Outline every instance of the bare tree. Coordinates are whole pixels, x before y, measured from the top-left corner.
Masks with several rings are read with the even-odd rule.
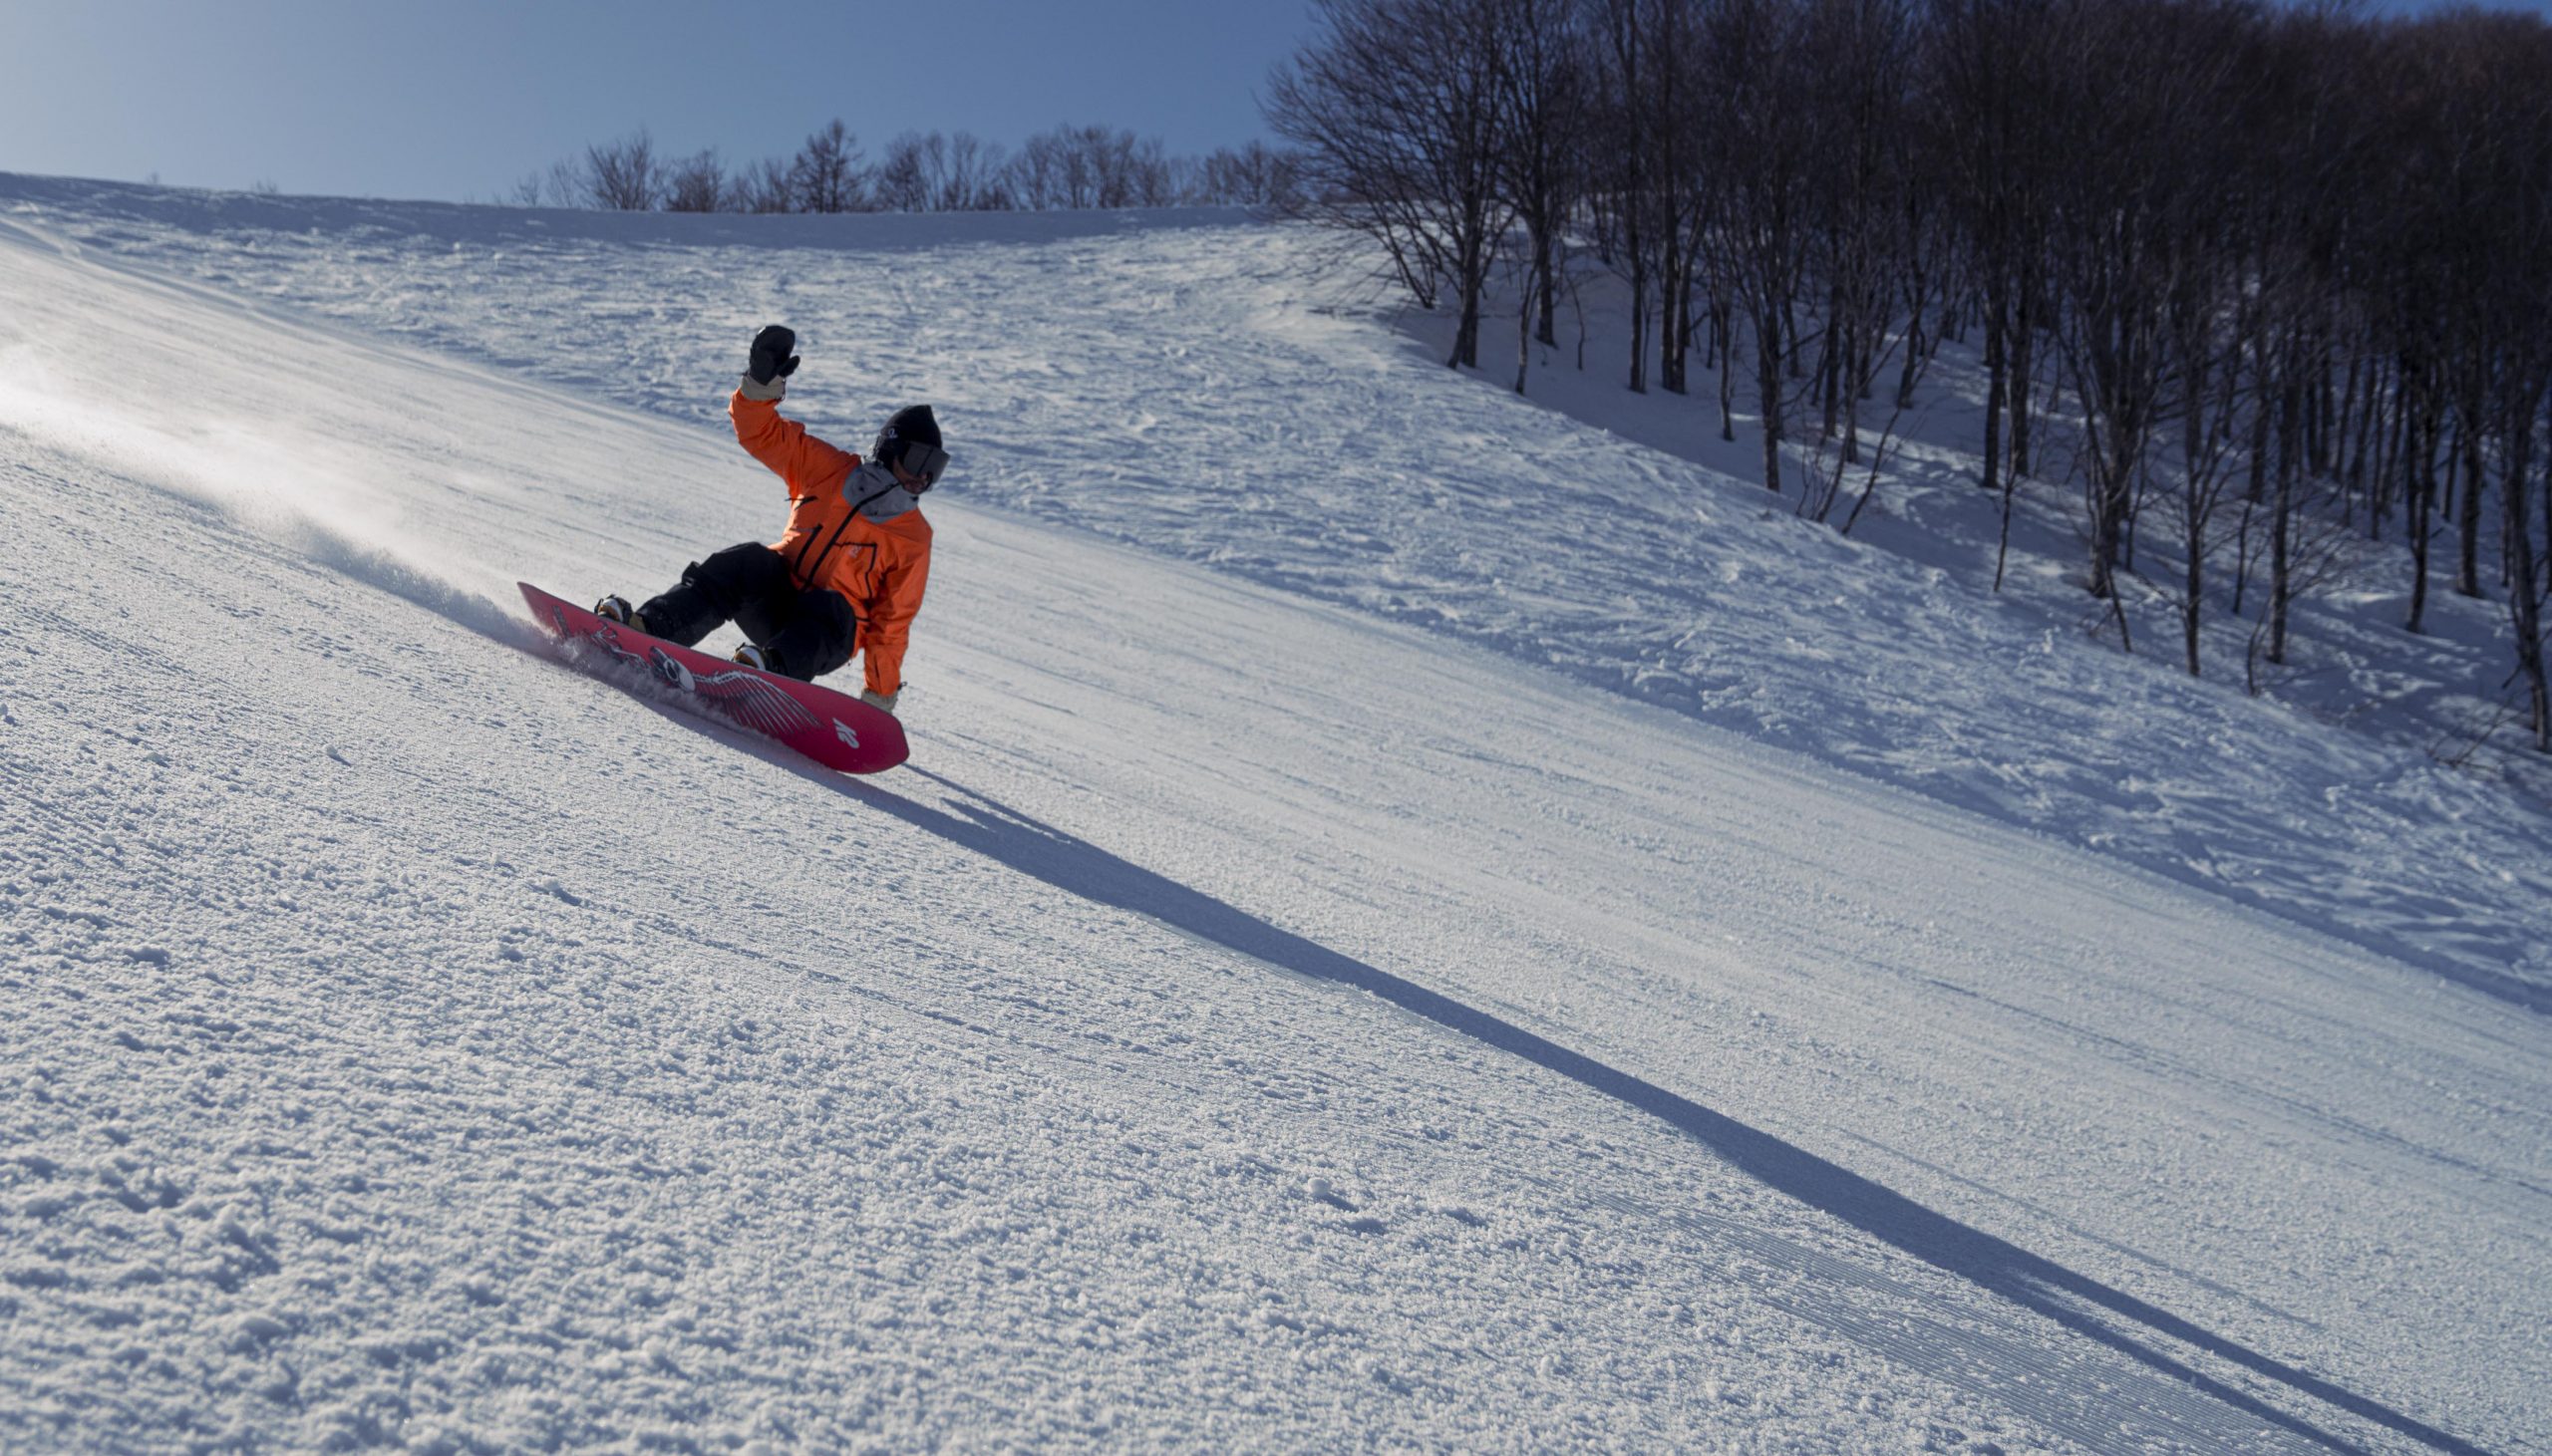
[[[1038,206],[1096,208],[1165,205],[1175,200],[1175,174],[1158,139],[1139,139],[1132,132],[1097,126],[1066,126],[1032,139],[1023,148],[1023,155],[1036,157],[1035,182],[1026,190],[1039,198]]]
[[[666,175],[664,205],[667,210],[681,212],[713,212],[727,210],[731,199],[727,177],[714,149],[706,149],[671,164]]]
[[[1713,134],[1716,170],[1714,231],[1722,238],[1724,276],[1754,335],[1756,396],[1761,419],[1764,485],[1774,493],[1782,489],[1781,448],[1787,435],[1785,377],[1799,343],[1795,323],[1810,264],[1810,152],[1816,142],[1812,118],[1795,100],[1815,90],[1799,7],[1784,0],[1721,0],[1709,13],[1702,58],[1706,124]]]
[[[837,118],[809,136],[790,165],[790,183],[797,210],[817,213],[838,213],[860,209],[865,199],[865,174],[860,164],[863,155],[854,137]]]
[[[1509,206],[1526,231],[1527,265],[1519,298],[1519,335],[1530,317],[1535,338],[1555,348],[1556,266],[1572,211],[1583,192],[1583,155],[1589,121],[1589,58],[1576,15],[1576,0],[1505,0],[1496,83],[1498,103],[1504,112],[1500,182]],[[1516,393],[1523,393],[1525,354],[1520,341]]]
[[[2207,565],[2215,544],[2217,514],[2235,477],[2243,339],[2250,329],[2239,317],[2228,334],[2223,314],[2229,298],[2236,297],[2229,259],[2193,259],[2174,276],[2167,304],[2167,345],[2175,364],[2167,418],[2179,444],[2179,488],[2176,498],[2182,571],[2175,606],[2181,621],[2185,671],[2192,677],[2203,676],[2202,629],[2206,613]],[[2247,305],[2236,301],[2236,310],[2247,314]]]
[[[2019,475],[2027,469],[2025,435],[2032,385],[2032,338],[2047,247],[2052,173],[2068,159],[2043,143],[2065,84],[2059,76],[2076,9],[2054,0],[1932,0],[1922,71],[1920,116],[1951,217],[1962,238],[1983,341],[1986,387],[1980,485],[2000,495],[2002,516],[1994,588],[1999,591],[2004,580]]]
[[[1012,157],[1007,180],[1016,205],[1028,210],[1043,210],[1076,205],[1071,199],[1072,189],[1069,160],[1071,149],[1057,134],[1043,134],[1029,139]]]
[[[736,173],[729,190],[730,201],[735,210],[750,213],[784,213],[797,210],[797,194],[789,165],[777,157],[766,157]]]
[[[1200,204],[1287,207],[1299,201],[1298,159],[1291,153],[1254,141],[1239,148],[1218,148],[1201,159],[1187,199]]]
[[[926,136],[908,131],[890,140],[869,180],[869,199],[874,206],[885,211],[919,212],[929,209],[931,193],[924,156],[925,147],[944,147],[944,143],[936,132]]]
[[[1481,297],[1508,214],[1497,180],[1505,139],[1497,93],[1500,7],[1492,0],[1318,0],[1323,33],[1271,78],[1266,108],[1272,127],[1303,149],[1308,216],[1380,242],[1396,276],[1421,306],[1432,310],[1448,289],[1458,313],[1449,366],[1476,367]]]
[[[1897,329],[1904,280],[1927,269],[1917,250],[1934,239],[1916,220],[1926,199],[1910,152],[1911,61],[1917,50],[1912,0],[1811,0],[1801,41],[1811,70],[1835,79],[1803,104],[1815,118],[1816,140],[1809,149],[1809,262],[1826,302],[1815,380],[1823,407],[1822,437],[1839,440],[1836,472],[1860,459],[1859,408],[1897,349],[1911,350],[1910,333],[1919,319],[1919,302],[1906,329]],[[1831,503],[1831,489],[1809,512],[1822,520]]]
[[[1007,160],[1004,148],[962,130],[950,136],[944,149],[934,153],[930,183],[931,203],[936,209],[945,211],[1002,209],[1009,205],[1005,179]]]
[[[653,210],[663,198],[666,181],[666,166],[656,153],[649,134],[644,129],[614,142],[587,146],[584,161],[584,188],[588,205],[605,210]]]
[[[1135,140],[1128,133],[1119,133],[1124,144],[1111,153],[1121,159],[1120,188],[1123,201],[1107,205],[1157,207],[1172,205],[1181,198],[1181,165],[1168,155],[1162,143],[1156,138]]]
[[[1656,201],[1661,191],[1679,185],[1682,179],[1664,173],[1658,135],[1667,124],[1654,99],[1667,63],[1655,54],[1660,11],[1672,11],[1679,35],[1691,6],[1684,0],[1596,0],[1590,6],[1588,140],[1590,216],[1604,259],[1629,287],[1628,390],[1644,395],[1648,384],[1647,360],[1658,268]]]
[[[2090,594],[2110,603],[2124,641],[2131,641],[2117,577],[2128,564],[2132,509],[2142,489],[2168,375],[2167,310],[2174,272],[2186,265],[2219,201],[2221,173],[2208,170],[2215,140],[2232,127],[2232,78],[2242,39],[2239,0],[2075,0],[2085,5],[2067,53],[2074,71],[2048,140],[2066,148],[2072,161],[2054,184],[2051,271],[2064,308],[2057,333],[2069,379],[2082,404]]]
[[[1135,143],[1131,133],[1116,133],[1101,127],[1061,126],[1029,139],[1011,162],[1006,180],[1010,194],[1023,206],[1035,210],[1132,206],[1131,155]]]

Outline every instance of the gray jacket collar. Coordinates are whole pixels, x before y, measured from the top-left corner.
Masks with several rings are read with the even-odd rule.
[[[844,485],[845,494],[855,503],[860,514],[875,523],[885,523],[915,508],[918,498],[896,481],[891,469],[882,462],[868,459],[850,474]]]

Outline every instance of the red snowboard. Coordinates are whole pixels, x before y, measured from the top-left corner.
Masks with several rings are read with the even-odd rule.
[[[841,693],[708,656],[603,619],[525,583],[517,583],[536,621],[568,647],[570,658],[584,666],[643,673],[693,712],[725,720],[774,739],[830,768],[849,773],[874,773],[903,763],[909,754],[904,734],[895,717]]]

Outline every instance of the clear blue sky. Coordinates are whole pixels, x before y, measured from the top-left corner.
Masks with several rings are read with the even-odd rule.
[[[685,2],[642,0],[0,0],[0,169],[235,188],[270,179],[287,191],[431,198],[490,197],[548,161],[644,126],[672,152],[714,146],[732,162],[791,151],[813,129],[837,115],[872,148],[900,130],[968,130],[1008,145],[1065,121],[1126,127],[1186,153],[1265,137],[1252,93],[1312,29],[1308,0],[928,0],[924,3]]]
[[[291,192],[489,199],[548,162],[644,126],[670,153],[715,146],[732,163],[792,151],[807,133],[837,115],[872,148],[901,130],[969,130],[1007,145],[1062,122],[1101,123],[1162,138],[1174,152],[1197,152],[1265,136],[1252,94],[1312,30],[1309,0],[872,0],[863,3],[548,0],[0,0],[0,169],[238,188],[266,179]],[[2552,13],[2552,0],[2494,0],[2494,7]],[[2381,11],[2429,9],[2428,0],[2376,0]]]

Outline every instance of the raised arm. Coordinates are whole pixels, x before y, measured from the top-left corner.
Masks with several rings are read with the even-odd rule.
[[[749,370],[729,401],[729,413],[739,443],[784,479],[793,498],[803,497],[835,483],[855,465],[857,457],[807,434],[802,424],[779,416],[777,405],[785,397],[786,379],[798,365],[793,330],[773,324],[758,333],[752,347]]]

